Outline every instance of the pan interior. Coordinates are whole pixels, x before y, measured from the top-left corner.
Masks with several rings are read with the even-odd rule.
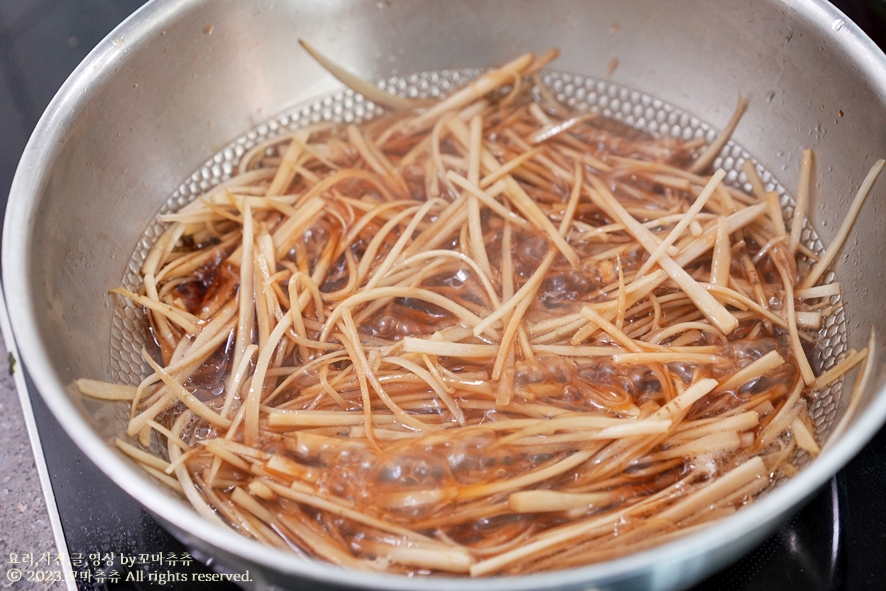
[[[546,70],[540,79],[560,102],[579,111],[596,112],[657,137],[675,137],[687,140],[704,137],[707,143],[716,137],[718,128],[677,107],[664,102],[650,94],[602,79]],[[320,121],[340,123],[359,123],[381,114],[382,109],[353,90],[344,89],[300,104],[279,114],[236,138],[214,155],[182,182],[156,214],[174,212],[236,173],[241,158],[253,147],[274,137]],[[110,352],[111,379],[120,384],[138,384],[147,373],[141,352],[149,336],[143,311],[128,298],[114,298]],[[407,97],[434,98],[444,96],[482,72],[478,68],[419,73],[377,81],[381,88]],[[793,198],[772,172],[764,168],[741,146],[730,140],[713,164],[713,168],[723,168],[727,173],[725,182],[750,193],[751,187],[741,169],[745,160],[753,160],[767,191],[778,193],[786,222],[790,222],[793,212]],[[818,375],[836,364],[848,350],[847,326],[840,296],[835,296],[818,332],[816,346],[809,353],[813,368]],[[820,445],[826,440],[842,406],[843,381],[839,380],[824,390],[816,393],[809,406],[809,414],[815,425],[816,438]],[[162,233],[166,225],[156,220],[149,223],[133,251],[120,285],[136,291],[140,284],[140,269],[149,250]],[[800,243],[819,256],[825,249],[813,228],[806,223]],[[122,436],[129,418],[128,411],[118,406],[113,417],[108,417],[119,425],[118,434]],[[805,451],[798,451],[791,462],[798,469],[812,461]],[[829,272],[823,282],[834,281],[833,273]],[[164,448],[155,441],[156,452]]]

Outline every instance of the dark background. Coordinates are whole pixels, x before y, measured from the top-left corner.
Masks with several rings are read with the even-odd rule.
[[[745,559],[698,586],[694,591],[749,590],[857,591],[886,589],[886,428],[790,521]],[[143,4],[143,0],[0,0],[0,213],[4,208],[17,161],[37,120],[60,85],[81,60],[118,23]],[[185,550],[158,526],[144,510],[107,480],[69,441],[37,395],[32,397],[37,422],[44,441],[45,454],[71,554],[110,551],[132,553],[165,551],[180,554]],[[886,46],[886,0],[840,0],[833,3],[860,26],[882,47]],[[81,589],[159,589],[158,584],[99,582],[100,575],[111,568],[89,570],[90,579],[80,584]],[[196,561],[189,566],[176,566],[175,572],[201,571],[206,569]],[[231,587],[217,582],[210,587],[216,591]],[[194,589],[211,586],[190,584],[181,588]],[[135,570],[150,571],[151,565],[140,565]]]

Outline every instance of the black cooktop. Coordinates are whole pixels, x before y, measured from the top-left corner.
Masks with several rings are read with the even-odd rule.
[[[797,515],[742,560],[695,587],[692,591],[761,590],[805,591],[878,590],[886,588],[886,428],[843,470],[826,484]],[[235,585],[221,581],[199,582],[191,573],[213,573],[200,556],[191,556],[181,544],[158,525],[151,516],[100,472],[73,444],[32,387],[32,403],[68,547],[80,590],[198,589],[237,590]],[[4,208],[15,167],[30,133],[54,93],[77,64],[118,23],[143,4],[145,0],[0,0],[0,138],[0,212]],[[881,47],[886,47],[886,0],[840,0],[833,3],[868,32]],[[186,574],[187,583],[165,580],[170,572]]]

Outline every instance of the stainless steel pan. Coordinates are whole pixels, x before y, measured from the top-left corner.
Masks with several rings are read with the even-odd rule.
[[[560,47],[557,71],[603,80],[617,58],[606,106],[629,117],[636,102],[650,101],[655,113],[671,105],[696,117],[659,122],[659,132],[728,120],[738,92],[750,97],[751,105],[733,138],[785,187],[795,187],[801,148],[814,148],[818,163],[811,218],[825,245],[832,239],[855,191],[874,159],[886,155],[886,57],[847,19],[826,2],[759,0],[740,2],[604,0],[259,0],[154,0],[114,31],[78,68],[47,109],[27,147],[12,186],[3,237],[3,281],[18,347],[38,389],[75,441],[89,457],[191,547],[230,571],[250,571],[255,588],[287,588],[306,583],[381,589],[679,589],[733,560],[761,540],[864,445],[886,418],[882,353],[874,354],[875,369],[847,431],[800,474],[736,516],[674,543],[607,563],[534,576],[476,581],[446,578],[420,580],[345,571],[266,548],[202,520],[182,501],[158,486],[105,443],[123,428],[119,416],[77,396],[70,384],[77,377],[110,378],[128,370],[110,344],[131,330],[113,309],[106,292],[120,282],[149,222],[172,194],[183,198],[224,171],[226,146],[249,131],[272,133],[276,115],[338,87],[296,44],[304,36],[365,77],[380,79],[451,68],[484,67],[525,52]],[[873,325],[877,335],[886,335],[886,263],[879,251],[886,183],[878,183],[836,267],[847,303],[839,324],[826,333],[825,361],[850,346],[863,347]],[[823,401],[819,412],[830,420],[841,415],[846,400]]]

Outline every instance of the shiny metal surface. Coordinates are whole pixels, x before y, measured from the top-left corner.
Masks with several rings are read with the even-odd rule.
[[[614,57],[619,60],[613,81],[643,90],[710,122],[726,121],[739,91],[751,98],[751,106],[734,137],[787,187],[794,187],[801,148],[816,149],[818,175],[811,217],[825,244],[831,240],[862,177],[876,158],[886,155],[886,57],[833,7],[823,2],[748,1],[743,3],[604,1],[311,1],[157,0],[134,15],[98,47],[66,83],[41,120],[27,148],[12,187],[3,238],[3,281],[19,351],[46,401],[90,458],[194,547],[232,570],[251,570],[257,588],[285,588],[296,579],[376,589],[675,589],[687,586],[750,548],[862,447],[886,417],[882,354],[851,429],[800,475],[736,517],[683,540],[606,564],[529,577],[477,581],[443,578],[417,580],[349,572],[279,553],[204,522],[182,501],[162,491],[104,443],[117,426],[71,390],[74,377],[109,377],[111,311],[106,292],[122,278],[131,251],[150,219],[184,179],[233,138],[283,110],[330,88],[329,78],[298,49],[297,40],[302,35],[367,78],[421,71],[489,65],[527,50],[562,49],[558,70],[603,78]],[[883,264],[875,249],[886,197],[886,185],[877,185],[836,268],[844,287],[850,346],[863,347],[870,327],[886,335],[886,317],[879,296],[886,288]]]

